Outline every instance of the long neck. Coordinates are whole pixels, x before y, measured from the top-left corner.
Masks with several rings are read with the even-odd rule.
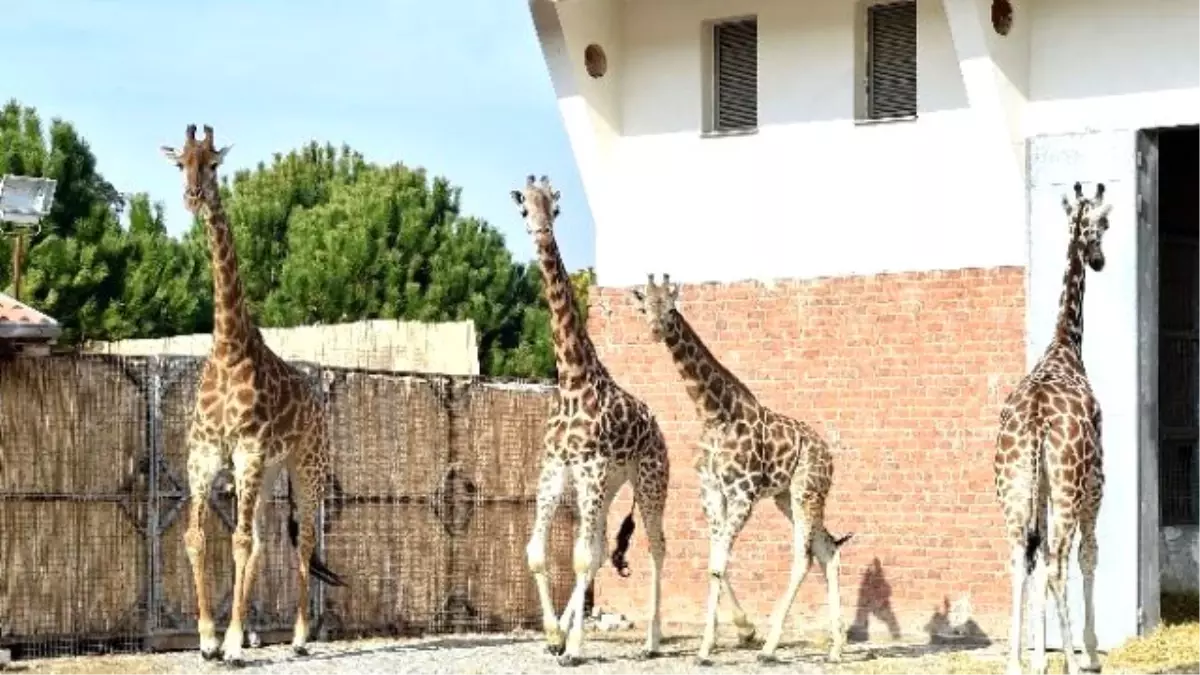
[[[685,381],[686,391],[696,406],[698,414],[706,421],[720,421],[731,413],[735,414],[741,405],[757,405],[756,398],[745,385],[722,364],[715,357],[690,325],[677,310],[671,310],[665,322],[662,338],[670,353],[679,373]]]
[[[1067,255],[1067,264],[1063,279],[1063,285],[1055,333],[1055,341],[1070,346],[1078,351],[1082,349],[1083,329],[1083,307],[1086,271],[1085,258],[1085,250],[1079,226],[1077,224],[1073,229]]]
[[[544,234],[536,238],[539,265],[542,273],[545,296],[551,313],[551,326],[560,388],[577,389],[589,381],[590,376],[606,372],[597,355],[594,345],[578,312],[569,275],[566,271],[556,242],[552,234]]]
[[[214,314],[213,341],[215,355],[222,355],[243,349],[257,334],[246,308],[244,291],[238,272],[238,262],[231,229],[217,189],[214,185],[209,189],[201,212],[205,222],[210,250],[212,267]]]

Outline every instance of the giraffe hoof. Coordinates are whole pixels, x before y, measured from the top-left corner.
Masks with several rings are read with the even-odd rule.
[[[220,659],[222,655],[221,652],[220,647],[208,650],[201,649],[200,653],[204,661],[211,661]]]
[[[697,656],[694,661],[696,666],[703,668],[711,667],[714,664],[710,658],[706,657]]]
[[[310,652],[306,645],[293,645],[292,650],[294,655],[300,657],[308,656]]]
[[[640,661],[654,659],[660,657],[660,652],[643,648],[636,653],[634,659]]]
[[[781,661],[778,656],[772,653],[758,653],[755,659],[761,664],[768,665],[779,664]]]
[[[575,667],[581,664],[581,659],[577,656],[563,654],[565,655],[559,656],[557,661],[560,667],[569,668]]]
[[[549,654],[554,656],[558,656],[564,653],[565,649],[565,644],[550,643],[546,645],[546,650]]]
[[[245,660],[241,657],[234,657],[227,659],[223,662],[228,666],[235,669],[239,669],[245,666],[246,664]]]

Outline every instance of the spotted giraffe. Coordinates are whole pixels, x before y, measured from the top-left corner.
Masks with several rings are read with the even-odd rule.
[[[582,657],[584,595],[604,556],[607,513],[618,490],[626,483],[632,483],[635,509],[640,510],[649,541],[652,561],[648,635],[641,655],[648,657],[658,654],[661,633],[660,612],[661,572],[666,549],[663,521],[669,474],[668,454],[663,434],[649,407],[617,384],[604,366],[576,308],[573,291],[552,230],[559,211],[559,196],[544,175],[537,182],[531,174],[522,189],[510,191],[535,245],[550,312],[558,381],[555,405],[547,421],[534,524],[526,555],[539,595],[548,650],[559,655],[561,665],[576,665]],[[545,561],[549,526],[566,487],[574,488],[580,522],[573,553],[573,565],[576,577],[573,592],[560,619],[556,621]],[[625,556],[633,526],[633,510],[624,520],[611,560],[622,576],[628,573]]]
[[[263,490],[269,491],[283,469],[288,471],[288,493],[292,506],[288,532],[298,555],[299,582],[293,648],[298,655],[307,652],[309,574],[330,585],[343,586],[343,580],[325,566],[315,553],[315,514],[324,492],[329,463],[327,423],[321,402],[309,379],[270,350],[249,314],[239,276],[233,238],[220,198],[217,170],[232,146],[216,149],[212,127],[204,126],[204,141],[197,141],[195,124],[187,126],[185,143],[180,150],[164,145],[161,152],[183,172],[185,207],[204,220],[211,254],[214,291],[214,324],[211,350],[203,366],[187,438],[190,508],[185,543],[195,582],[201,655],[206,659],[222,658],[232,665],[242,665],[244,623],[253,585],[262,561]],[[219,470],[231,464],[237,500],[233,548],[235,571],[231,615],[223,643],[218,647],[205,564],[205,524],[212,485]],[[298,486],[293,497],[292,482]]]
[[[1098,560],[1096,525],[1104,483],[1102,458],[1100,406],[1090,387],[1082,356],[1084,287],[1086,266],[1101,272],[1105,262],[1102,243],[1112,205],[1104,202],[1105,185],[1097,184],[1094,198],[1085,198],[1081,184],[1075,182],[1072,196],[1064,195],[1062,203],[1070,228],[1067,261],[1054,336],[1040,360],[1010,393],[1001,409],[994,461],[995,482],[1011,550],[1012,608],[1008,673],[1021,673],[1020,653],[1027,586],[1032,576],[1031,606],[1034,634],[1033,671],[1046,673],[1044,624],[1047,587],[1056,600],[1068,673],[1079,673],[1066,597],[1067,569],[1072,541],[1077,529],[1080,535],[1079,564],[1083,575],[1084,615],[1083,639],[1090,671],[1100,669],[1094,622],[1094,575]]]
[[[826,499],[832,484],[834,460],[828,443],[810,425],[779,413],[761,404],[750,390],[714,356],[676,307],[679,289],[666,274],[658,285],[651,274],[644,288],[631,290],[654,338],[665,344],[704,425],[694,465],[700,477],[703,509],[710,529],[709,593],[705,628],[698,656],[700,664],[707,664],[716,639],[718,603],[724,590],[734,607],[733,619],[743,646],[755,642],[756,630],[739,604],[727,575],[728,560],[735,541],[758,501],[770,498],[793,525],[794,555],[788,586],[772,614],[770,630],[758,657],[763,662],[773,661],[790,608],[815,556],[826,578],[831,644],[829,660],[839,660],[845,641],[839,588],[840,548],[852,535],[833,538],[824,526]]]

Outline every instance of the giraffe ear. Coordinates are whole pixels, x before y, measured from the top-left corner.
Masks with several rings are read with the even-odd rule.
[[[677,301],[679,296],[679,288],[678,284],[672,283],[669,287],[669,294],[672,301],[673,302]]]
[[[180,153],[173,147],[163,145],[165,146],[160,146],[160,150],[167,159],[178,166],[182,164]]]
[[[216,153],[214,162],[216,166],[219,166],[224,160],[226,156],[232,148],[234,146],[231,144],[223,147]]]
[[[517,205],[521,205],[524,201],[524,197],[522,192],[518,190],[511,190],[510,195],[513,200]]]
[[[1098,206],[1090,212],[1090,219],[1094,222],[1098,222],[1107,219],[1112,209],[1112,204],[1107,203]]]
[[[639,303],[643,302],[645,298],[644,294],[639,288],[634,288],[630,290],[631,296]]]
[[[1062,206],[1064,211],[1068,216],[1072,216],[1074,212],[1072,200],[1069,195],[1065,194],[1062,197]]]

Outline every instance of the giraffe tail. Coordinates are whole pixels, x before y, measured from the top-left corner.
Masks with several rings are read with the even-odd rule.
[[[626,557],[635,528],[634,513],[637,504],[631,506],[630,512],[624,519],[616,537],[616,545],[610,560],[620,576],[627,578],[630,574],[629,567]]]
[[[338,574],[327,567],[314,550],[309,559],[309,569],[312,576],[329,586],[342,587],[346,586],[345,582]],[[295,501],[293,497],[290,473],[286,476],[287,484],[287,499],[289,507],[288,528],[288,536],[293,547],[298,546],[299,523],[296,517]]]
[[[1040,519],[1038,509],[1040,504],[1039,495],[1041,483],[1041,475],[1045,441],[1049,435],[1049,423],[1044,423],[1039,430],[1030,457],[1031,466],[1030,475],[1030,503],[1028,520],[1025,529],[1024,555],[1025,559],[1026,573],[1031,576],[1036,565],[1037,552],[1042,542],[1044,535],[1040,530]]]

